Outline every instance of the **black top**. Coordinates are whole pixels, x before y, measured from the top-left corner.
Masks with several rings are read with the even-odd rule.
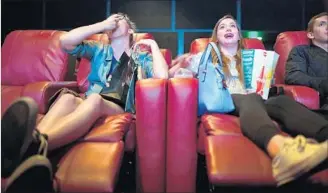
[[[302,85],[307,86],[319,91],[322,99],[328,97],[327,93],[326,88],[328,84],[328,52],[321,48],[317,46],[313,45],[300,45],[302,46],[297,46],[292,49],[287,60],[286,66],[285,77],[285,83],[295,85]]]
[[[128,89],[129,91],[129,85],[128,81],[131,77],[132,76],[132,72],[129,68],[129,64],[130,57],[124,52],[120,58],[117,62],[114,56],[113,59],[112,64],[116,64],[115,65],[114,69],[110,72],[108,74],[106,78],[108,80],[106,86],[103,88],[100,94],[104,99],[111,101],[119,105],[123,108],[125,108],[125,104],[127,99]],[[110,81],[109,79],[108,81],[109,76],[111,76]]]

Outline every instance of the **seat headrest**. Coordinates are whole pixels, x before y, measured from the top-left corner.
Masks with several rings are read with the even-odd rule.
[[[21,86],[32,82],[45,81],[59,81],[64,80],[67,71],[68,59],[68,54],[61,49],[59,38],[62,34],[67,33],[63,31],[49,30],[18,30],[10,33],[5,38],[1,51],[2,52],[1,63],[2,75],[1,79],[3,85],[12,85]]]

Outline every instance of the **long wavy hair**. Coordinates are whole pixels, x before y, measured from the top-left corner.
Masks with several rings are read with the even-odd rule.
[[[216,43],[220,51],[222,58],[223,71],[225,75],[226,78],[230,78],[231,76],[230,70],[229,69],[230,59],[222,53],[222,52],[219,45],[217,35],[218,27],[224,19],[231,19],[235,21],[239,34],[238,48],[237,53],[234,57],[234,58],[236,61],[236,67],[239,74],[239,78],[242,83],[243,83],[243,74],[241,64],[241,51],[244,47],[243,43],[242,36],[240,28],[237,24],[237,22],[235,18],[233,16],[229,15],[226,15],[219,19],[214,28],[211,36],[210,41]],[[216,54],[214,50],[212,50],[211,55],[213,64],[217,64],[218,62],[218,57]]]

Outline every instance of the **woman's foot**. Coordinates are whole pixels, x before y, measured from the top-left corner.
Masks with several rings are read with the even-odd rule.
[[[328,141],[323,142],[321,143],[317,143],[313,141],[309,140],[302,136],[298,136],[295,138],[287,138],[283,146],[278,154],[274,158],[272,162],[273,175],[277,182],[278,186],[285,184],[301,176],[317,166],[322,162],[328,158]]]

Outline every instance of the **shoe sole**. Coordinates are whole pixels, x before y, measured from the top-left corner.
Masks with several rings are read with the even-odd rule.
[[[18,131],[21,132],[25,132],[25,134],[22,145],[19,152],[16,152],[20,154],[19,155],[14,157],[21,159],[22,157],[25,153],[32,142],[33,138],[33,135],[32,135],[36,125],[37,114],[38,112],[38,107],[36,103],[31,99],[26,97],[22,97],[14,101],[8,108],[2,117],[2,121],[3,120],[10,114],[9,112],[13,111],[15,112],[16,108],[22,105],[28,109],[28,113],[26,123],[26,131]],[[2,127],[2,130],[7,129],[12,129],[10,128]],[[16,113],[11,113],[11,114],[15,114]],[[11,172],[8,173],[12,173],[12,170]]]
[[[277,175],[275,178],[277,182],[277,186],[281,186],[294,180],[298,178],[309,171],[317,166],[321,163],[326,159],[327,159],[328,143],[328,141],[324,142],[322,143],[324,143],[323,146],[326,145],[326,148],[322,148],[322,150],[318,151],[313,155],[311,156],[306,160],[300,163],[295,167],[290,168],[284,172],[281,172],[283,173]],[[309,164],[309,163],[314,163],[310,165]]]
[[[5,185],[4,192],[8,193],[13,192],[13,193],[24,192],[52,192],[52,182],[53,174],[51,164],[49,160],[45,157],[40,155],[34,155],[26,160],[18,166],[11,176],[7,178],[5,184],[2,184],[2,186]]]

